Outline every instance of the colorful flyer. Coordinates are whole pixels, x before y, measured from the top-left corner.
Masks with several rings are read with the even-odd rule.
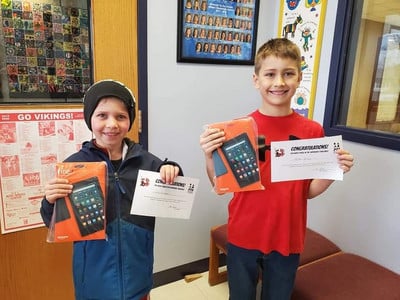
[[[46,109],[9,109],[3,108],[0,114],[0,172],[1,176],[0,187],[0,219],[1,233],[3,234],[45,226],[40,214],[40,208],[44,193],[44,187],[47,182],[56,176],[56,163],[65,160],[68,156],[82,148],[82,142],[92,139],[92,133],[87,127],[84,120],[82,108],[54,108],[50,107]]]

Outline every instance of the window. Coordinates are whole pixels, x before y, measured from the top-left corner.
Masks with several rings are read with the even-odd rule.
[[[339,1],[337,14],[330,73],[324,124],[327,135],[334,135],[341,134],[344,139],[391,149],[400,150],[400,0],[345,0]]]
[[[89,0],[12,1],[14,0],[1,1],[0,46],[0,85],[1,89],[0,100],[1,104],[33,102],[76,102],[80,100],[84,92],[92,82],[90,35]]]

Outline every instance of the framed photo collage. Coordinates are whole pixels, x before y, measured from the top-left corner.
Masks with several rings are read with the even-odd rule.
[[[259,0],[178,0],[178,39],[177,62],[184,62],[226,64],[245,64],[249,65],[253,64],[254,60],[256,40]]]

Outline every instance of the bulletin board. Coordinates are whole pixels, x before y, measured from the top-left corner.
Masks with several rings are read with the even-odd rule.
[[[89,1],[85,0],[63,1],[46,0],[40,1],[20,1],[9,0],[1,2],[0,45],[0,61],[7,78],[7,84],[2,89],[2,102],[29,102],[53,102],[60,102],[64,99],[82,98],[83,94],[90,85],[92,80],[91,59]]]
[[[24,109],[0,110],[0,202],[1,234],[44,226],[39,210],[44,193],[44,185],[51,179],[55,177],[56,163],[63,160],[80,149],[83,141],[91,139],[92,135],[85,123],[82,108],[72,106],[72,108],[32,109]]]
[[[318,74],[320,56],[327,2],[327,0],[281,0],[278,33],[278,37],[285,37],[294,42],[301,49],[302,61],[301,67],[303,75],[303,78],[301,83],[292,99],[292,108],[297,112],[305,117],[312,118],[315,98]]]

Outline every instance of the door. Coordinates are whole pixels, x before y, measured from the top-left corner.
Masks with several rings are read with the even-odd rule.
[[[1,299],[24,300],[50,299],[69,300],[74,299],[71,262],[72,250],[71,243],[48,244],[46,241],[47,227],[0,235],[0,291]],[[96,81],[102,79],[111,78],[121,81],[133,91],[137,100],[138,82],[137,55],[137,1],[127,0],[112,1],[104,0],[92,0],[93,31],[94,77]],[[135,122],[129,135],[133,140],[138,141],[138,122]]]
[[[92,0],[93,26],[93,40],[94,66],[94,75],[95,81],[99,80],[112,78],[120,81],[130,88],[138,101],[138,65],[137,24],[137,1],[127,0],[120,0],[117,2],[104,0],[96,1]],[[138,141],[138,117],[128,135],[133,141]],[[138,116],[138,102],[136,104],[136,116]]]

